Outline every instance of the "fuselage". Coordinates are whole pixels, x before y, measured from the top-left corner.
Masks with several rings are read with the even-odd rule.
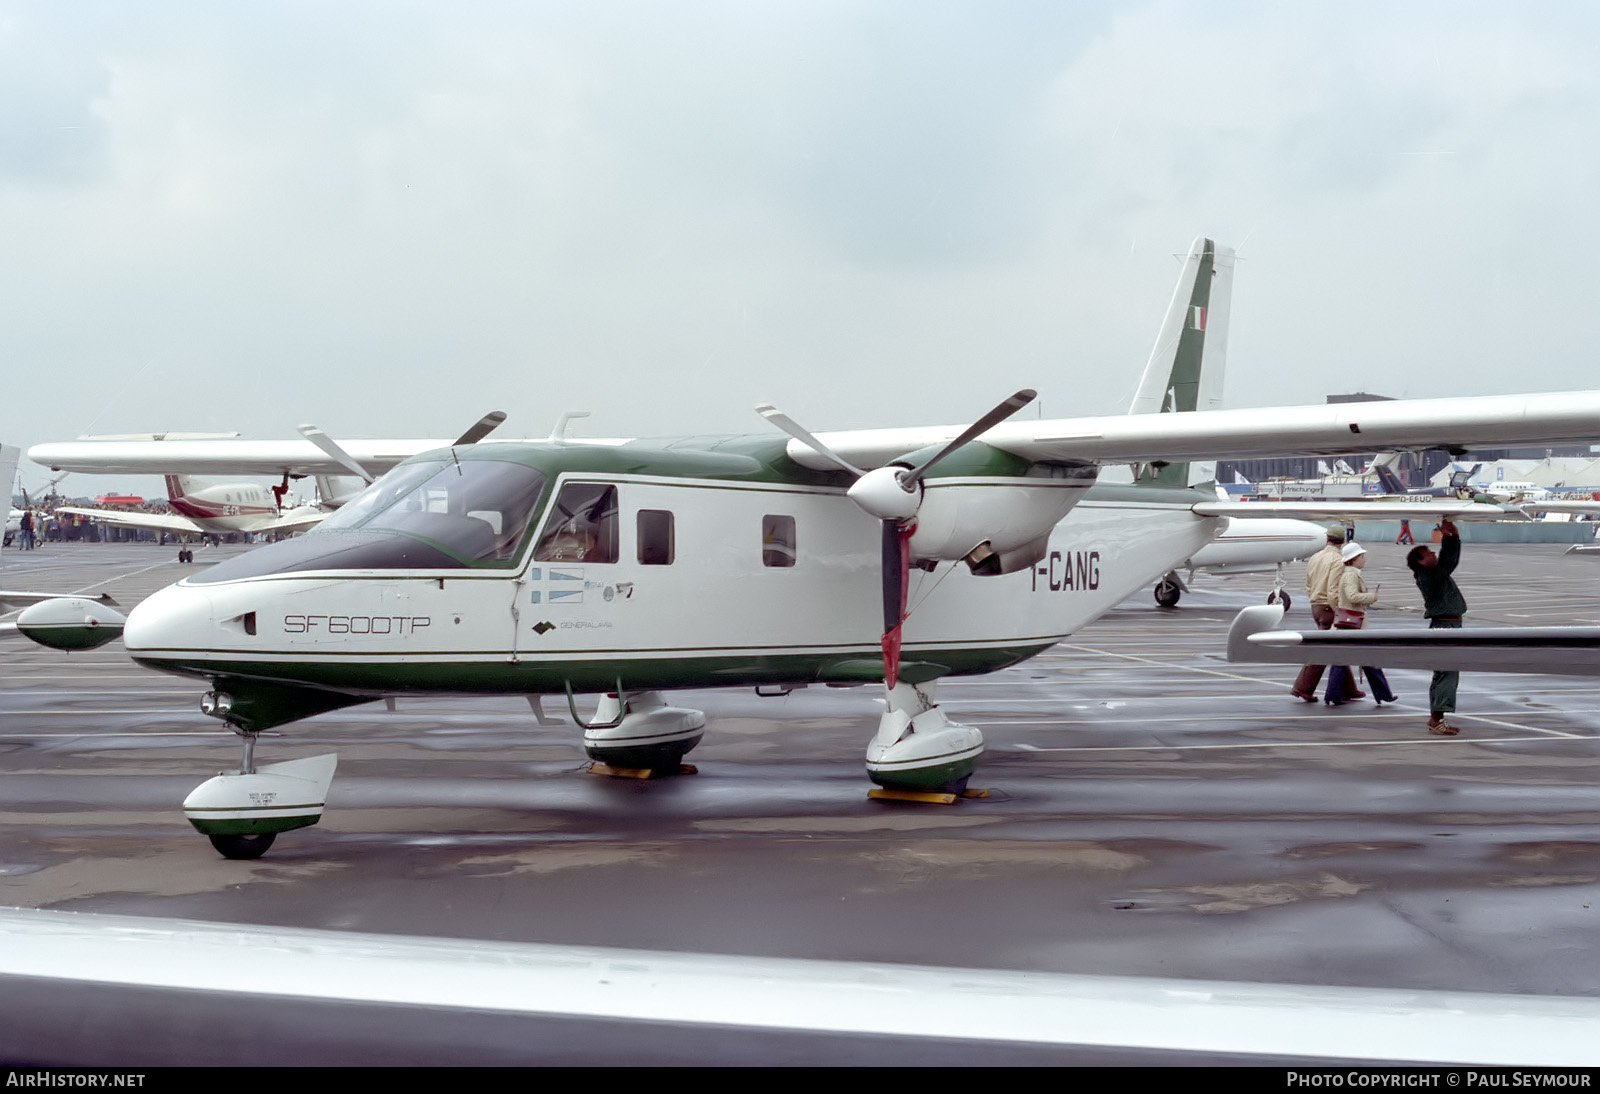
[[[1241,573],[1273,571],[1281,564],[1305,558],[1326,544],[1326,527],[1302,520],[1270,518],[1228,518],[1216,536],[1186,561],[1189,569],[1204,569],[1214,573]]]
[[[272,493],[266,488],[254,483],[225,483],[200,486],[178,476],[167,476],[168,504],[172,512],[190,519],[207,531],[224,532],[243,531],[277,515],[278,509]]]
[[[237,693],[277,684],[337,694],[326,706],[407,692],[522,693],[881,680],[881,527],[845,496],[843,476],[821,473],[667,474],[615,453],[597,462],[572,446],[530,446],[524,468],[500,466],[495,490],[477,490],[446,461],[403,465],[312,534],[254,551],[155,594],[132,612],[124,639],[134,658],[149,667],[207,677]],[[1025,481],[1071,511],[1050,530],[1038,563],[1012,573],[980,576],[958,561],[911,571],[902,657],[911,677],[992,672],[1046,649],[1199,550],[1218,525],[1189,511],[1204,496],[1182,488],[1092,487],[1092,476],[1079,475]],[[928,479],[928,509],[939,491],[1011,490],[1018,478],[953,475]],[[396,475],[421,482],[374,518]],[[502,466],[509,446],[493,446]]]

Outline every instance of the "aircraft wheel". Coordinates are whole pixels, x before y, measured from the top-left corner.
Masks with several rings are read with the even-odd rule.
[[[1164,608],[1171,608],[1176,606],[1181,596],[1181,589],[1176,582],[1164,579],[1155,586],[1154,593],[1154,599],[1158,606]]]
[[[261,857],[274,843],[276,832],[248,834],[222,835],[213,834],[208,837],[215,848],[223,857],[234,860],[252,860]]]
[[[1281,590],[1270,593],[1266,601],[1269,604],[1280,604],[1286,612],[1292,608],[1292,600],[1290,594],[1286,591]]]

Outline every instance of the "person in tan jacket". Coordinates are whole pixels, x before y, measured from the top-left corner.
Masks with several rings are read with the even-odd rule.
[[[1345,530],[1342,524],[1328,526],[1326,546],[1307,560],[1306,588],[1312,619],[1319,630],[1332,628],[1338,592],[1338,579],[1342,569],[1341,549],[1345,540]],[[1317,701],[1315,693],[1325,670],[1325,666],[1308,664],[1302,667],[1293,684],[1291,694],[1300,700],[1313,703]]]

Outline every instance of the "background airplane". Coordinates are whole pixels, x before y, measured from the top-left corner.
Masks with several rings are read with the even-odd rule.
[[[1407,488],[1392,469],[1393,462],[1398,458],[1398,453],[1383,453],[1372,462],[1371,470],[1378,478],[1385,495],[1392,498],[1405,497],[1433,497],[1471,500],[1482,493],[1486,499],[1490,496],[1474,488],[1468,479],[1482,467],[1481,462],[1470,469],[1459,469],[1451,473],[1449,486],[1412,488]]]
[[[137,511],[66,506],[57,507],[56,513],[82,516],[96,523],[182,535],[259,534],[284,534],[306,530],[321,520],[326,512],[315,506],[300,506],[283,513],[273,490],[253,483],[227,483],[200,485],[183,476],[169,475],[166,479],[168,505],[173,512],[164,514]],[[181,547],[178,560],[192,563],[193,551]]]

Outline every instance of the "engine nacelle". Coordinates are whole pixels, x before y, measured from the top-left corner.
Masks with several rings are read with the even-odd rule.
[[[996,477],[933,479],[924,480],[925,491],[909,546],[911,558],[918,561],[967,560],[978,573],[1006,573],[1030,567],[1043,557],[1051,530],[1083,496],[1086,481],[1046,478]]]
[[[65,597],[45,600],[30,606],[20,613],[16,621],[17,631],[37,643],[51,648],[70,651],[92,649],[122,636],[126,620],[120,613],[97,601],[78,597]]]

